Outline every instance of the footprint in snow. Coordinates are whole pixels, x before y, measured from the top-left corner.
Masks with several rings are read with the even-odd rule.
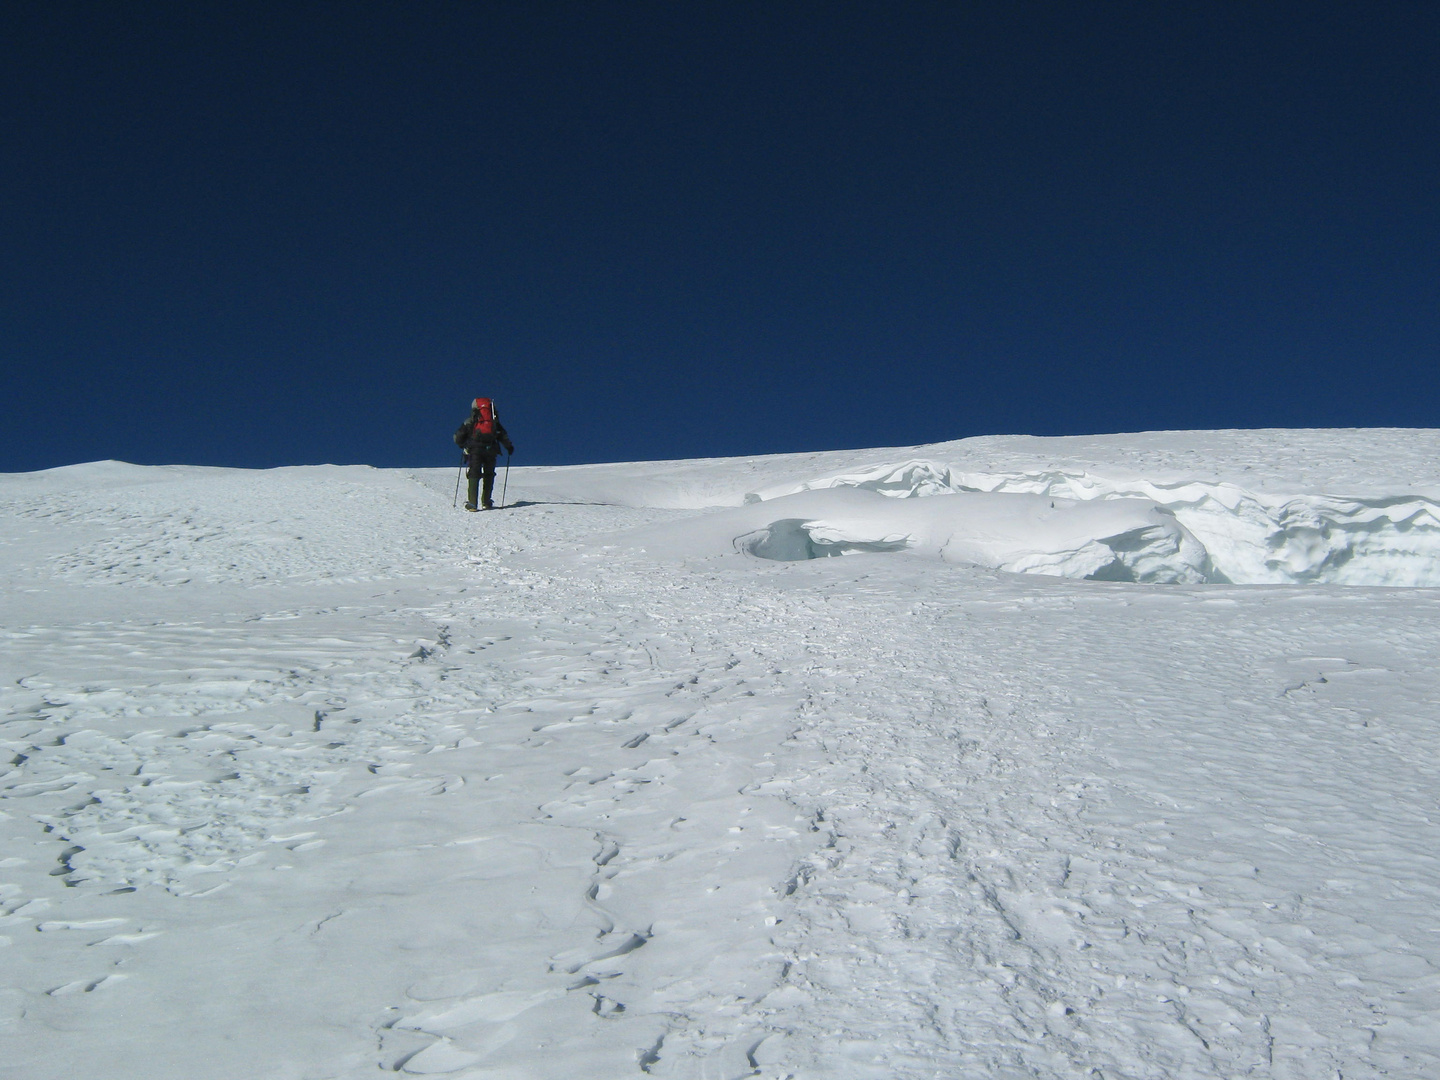
[[[651,932],[639,933],[626,930],[617,930],[601,935],[598,943],[600,947],[598,951],[587,949],[568,950],[552,957],[551,970],[574,974],[593,964],[626,955],[644,946],[650,940]]]
[[[128,977],[122,974],[111,974],[92,980],[80,980],[68,983],[47,992],[50,997],[59,997],[68,996],[78,993],[87,993],[99,990],[111,988]]]

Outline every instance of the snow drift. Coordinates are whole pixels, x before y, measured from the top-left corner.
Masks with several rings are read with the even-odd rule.
[[[1017,572],[1102,580],[1159,583],[1202,583],[1211,575],[1205,549],[1166,511],[1148,499],[1089,501],[1016,494],[956,493],[900,501],[855,486],[837,485],[830,489],[807,491],[690,519],[636,530],[624,542],[663,557],[715,557],[734,552],[777,561],[794,561],[861,553],[907,552],[948,562]]]
[[[1042,470],[1013,473],[967,472],[934,460],[913,459],[877,465],[860,471],[771,486],[745,496],[750,505],[786,499],[802,492],[862,490],[899,500],[962,496],[975,493],[1028,495],[1061,503],[1139,502],[1163,514],[1180,532],[1128,532],[1090,540],[1115,552],[1112,563],[1087,568],[1093,557],[1071,558],[1063,542],[1050,559],[1039,557],[1045,534],[1036,534],[1037,557],[1018,566],[978,559],[982,564],[1067,576],[1143,581],[1205,581],[1244,584],[1318,583],[1379,586],[1440,586],[1440,505],[1431,495],[1411,492],[1352,496],[1324,494],[1274,495],[1250,491],[1234,483],[1196,479],[1111,478],[1089,471]],[[963,541],[954,545],[954,562],[967,547]],[[1122,553],[1138,544],[1144,556]],[[1146,566],[1143,575],[1130,569],[1136,563]]]

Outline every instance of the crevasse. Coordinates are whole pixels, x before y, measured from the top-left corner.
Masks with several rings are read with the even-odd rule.
[[[1364,495],[1301,493],[1278,495],[1251,491],[1233,483],[1187,478],[1117,478],[1059,469],[1008,473],[970,472],[935,461],[916,459],[760,491],[747,499],[759,502],[798,491],[845,487],[869,489],[891,497],[908,498],[963,492],[1020,493],[1078,500],[1146,498],[1168,511],[1207,550],[1209,581],[1243,584],[1332,584],[1362,586],[1440,586],[1440,504],[1424,494],[1394,491]]]

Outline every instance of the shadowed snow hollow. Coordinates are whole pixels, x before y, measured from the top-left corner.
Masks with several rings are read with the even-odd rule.
[[[1047,499],[1097,503],[1139,500],[1170,515],[1184,537],[1204,549],[1199,557],[1177,541],[1172,554],[1163,553],[1170,541],[1141,532],[1093,539],[1115,551],[1115,561],[1130,574],[1121,580],[1154,581],[1202,580],[1243,584],[1327,583],[1347,585],[1440,586],[1440,505],[1427,494],[1387,493],[1358,498],[1321,494],[1278,495],[1253,492],[1232,483],[1187,479],[1118,478],[1056,469],[1007,474],[962,471],[932,460],[915,459],[854,472],[766,488],[746,496],[747,505],[775,502],[801,492],[859,489],[902,500],[977,493],[1025,494]],[[1070,572],[1087,561],[1057,558],[1048,565],[1042,559],[1021,569],[1072,576],[1107,578],[1122,571],[1105,567],[1080,574]],[[842,541],[854,549],[861,538],[848,536]],[[1128,552],[1128,545],[1141,543],[1140,552]],[[1203,566],[1203,579],[1189,577]]]

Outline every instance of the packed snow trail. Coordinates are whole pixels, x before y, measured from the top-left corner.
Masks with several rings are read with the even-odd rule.
[[[3,737],[13,763],[0,780],[0,1076],[357,1077],[382,1072],[459,1077],[1320,1077],[1440,1076],[1440,896],[1436,647],[1440,592],[1428,589],[1117,584],[1010,575],[885,552],[799,562],[628,547],[615,536],[653,535],[694,515],[655,497],[664,473],[640,466],[629,506],[580,504],[595,470],[515,472],[508,514],[462,517],[450,509],[449,472],[144,470],[114,465],[3,479]],[[712,463],[708,489],[753,490],[761,463]]]

